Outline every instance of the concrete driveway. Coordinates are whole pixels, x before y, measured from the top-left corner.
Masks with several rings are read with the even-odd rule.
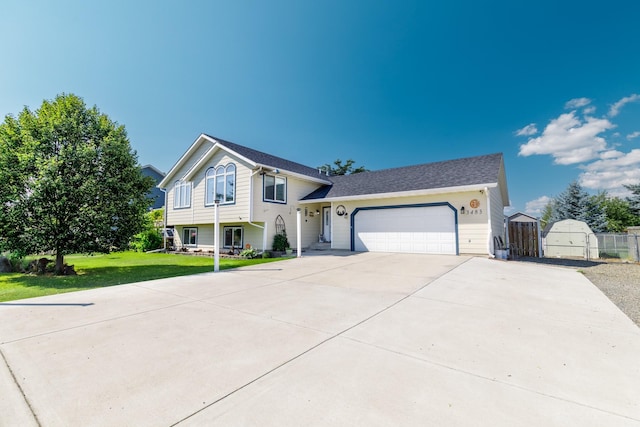
[[[445,425],[450,426],[640,426],[640,330],[578,271],[564,268],[466,257],[362,253],[358,254],[322,253],[297,259],[218,273],[152,281],[0,304],[0,426],[201,426]]]

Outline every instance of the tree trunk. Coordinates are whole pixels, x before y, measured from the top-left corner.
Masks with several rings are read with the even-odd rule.
[[[57,275],[63,275],[64,273],[64,256],[59,250],[56,254],[56,258],[55,273]]]

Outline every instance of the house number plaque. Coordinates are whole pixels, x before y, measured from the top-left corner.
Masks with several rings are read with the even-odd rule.
[[[479,200],[475,199],[474,199],[470,201],[470,207],[473,209],[477,209],[480,205],[480,204]]]

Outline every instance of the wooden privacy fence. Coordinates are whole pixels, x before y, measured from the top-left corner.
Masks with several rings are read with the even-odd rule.
[[[520,257],[524,256],[531,257],[539,257],[539,251],[538,226],[537,222],[508,222],[509,244],[509,248],[511,253],[511,257]]]

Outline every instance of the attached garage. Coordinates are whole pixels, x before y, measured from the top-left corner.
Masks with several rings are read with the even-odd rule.
[[[457,220],[457,211],[448,203],[431,204],[367,207],[355,209],[351,217],[352,242],[351,249],[358,251],[409,253],[444,254],[458,255]]]

